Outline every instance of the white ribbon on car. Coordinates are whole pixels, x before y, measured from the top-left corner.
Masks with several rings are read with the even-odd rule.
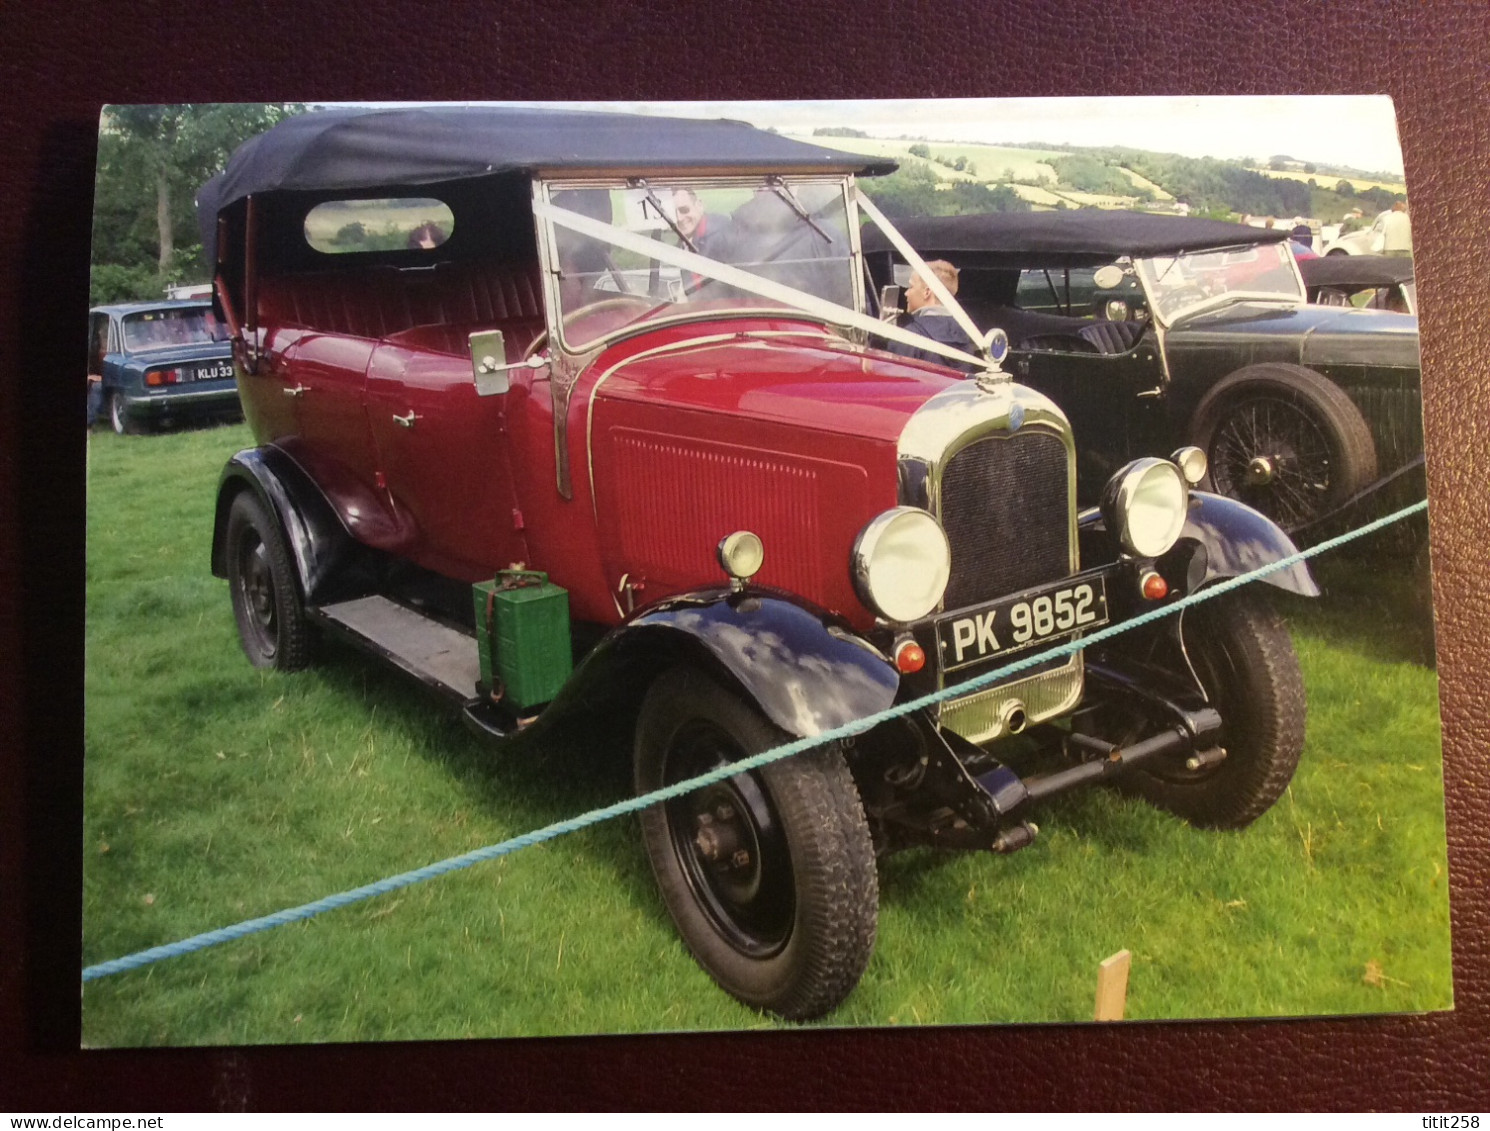
[[[796,308],[827,323],[862,330],[866,333],[983,369],[998,369],[992,362],[781,283],[766,279],[734,266],[614,226],[537,199],[532,204],[536,216],[578,233],[694,274],[704,275],[730,286]],[[920,271],[926,266],[910,251]],[[974,341],[983,340],[975,327]],[[948,309],[959,309],[953,300]]]
[[[972,342],[986,349],[988,345],[988,338],[976,325],[936,274],[856,184],[855,193],[858,206],[864,211],[906,260],[913,270],[927,285],[940,303],[952,316]]]

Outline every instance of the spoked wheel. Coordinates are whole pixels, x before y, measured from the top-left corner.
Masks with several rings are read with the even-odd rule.
[[[643,837],[664,901],[686,944],[704,969],[725,989],[746,1004],[795,1020],[815,1018],[837,1006],[857,984],[872,951],[877,913],[877,885],[872,842],[857,791],[840,753],[833,747],[797,755],[653,806],[641,814]],[[636,786],[639,793],[679,782],[782,743],[787,739],[752,706],[711,680],[686,669],[675,669],[655,681],[643,705],[636,736]]]
[[[310,632],[304,616],[293,567],[278,528],[259,501],[246,491],[233,500],[227,524],[228,574],[234,612],[244,652],[255,666],[289,671],[304,667],[309,658]]]
[[[1184,612],[1182,630],[1185,650],[1207,695],[1224,720],[1218,743],[1227,753],[1222,761],[1191,770],[1179,759],[1152,764],[1123,778],[1123,787],[1199,826],[1240,829],[1257,819],[1280,798],[1292,779],[1304,742],[1306,706],[1300,666],[1285,625],[1259,595],[1239,593],[1200,604]]]
[[[1272,362],[1242,369],[1215,385],[1197,408],[1191,438],[1208,454],[1210,487],[1255,508],[1289,531],[1296,530],[1329,513],[1376,478],[1376,457],[1369,429],[1359,411],[1339,387],[1308,368]]]

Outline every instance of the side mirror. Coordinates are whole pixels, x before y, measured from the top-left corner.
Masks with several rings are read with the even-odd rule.
[[[539,355],[516,363],[506,363],[504,335],[498,330],[474,332],[468,337],[475,385],[478,396],[504,395],[510,388],[509,371],[520,368],[541,369],[548,365],[548,358]]]
[[[879,294],[879,316],[882,321],[893,321],[901,312],[902,288],[898,285],[890,284],[882,287]]]

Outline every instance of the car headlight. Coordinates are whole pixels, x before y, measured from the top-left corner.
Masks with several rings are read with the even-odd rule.
[[[872,519],[858,536],[852,555],[852,572],[857,593],[865,605],[889,621],[903,623],[918,620],[934,610],[941,599],[950,576],[950,548],[945,534],[937,520],[923,509],[896,506]]]
[[[1101,512],[1109,530],[1116,534],[1121,544],[1129,553],[1146,558],[1158,557],[1168,551],[1177,540],[1185,524],[1188,507],[1188,488],[1180,471],[1174,464],[1157,458],[1145,458],[1134,461],[1118,471],[1108,482],[1101,499]]]

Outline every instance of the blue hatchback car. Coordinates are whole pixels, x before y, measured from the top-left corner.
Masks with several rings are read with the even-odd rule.
[[[200,422],[241,418],[242,414],[237,392],[228,328],[216,318],[209,302],[181,300],[105,305],[90,310],[89,364],[89,423],[104,417],[118,433],[137,433],[180,421]]]

